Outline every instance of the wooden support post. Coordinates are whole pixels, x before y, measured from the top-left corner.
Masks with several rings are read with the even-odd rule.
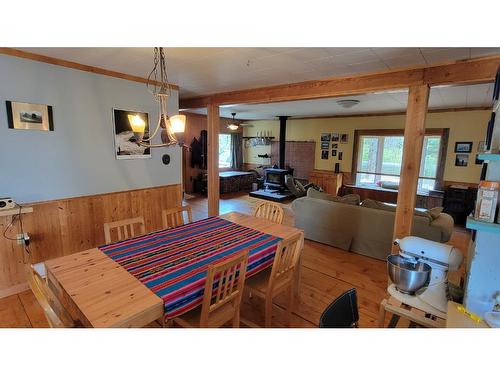
[[[423,143],[425,132],[425,121],[427,112],[429,93],[430,90],[428,85],[410,86],[404,134],[404,139],[403,154],[398,195],[393,238],[401,238],[411,234],[416,197]],[[399,250],[397,246],[393,244],[391,252],[395,253]]]
[[[207,183],[208,193],[208,216],[219,216],[219,198],[220,194],[219,187],[219,134],[220,130],[219,119],[219,106],[211,103],[207,107],[207,126],[208,130],[207,151],[207,157],[208,179]]]

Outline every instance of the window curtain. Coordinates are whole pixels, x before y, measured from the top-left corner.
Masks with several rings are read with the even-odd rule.
[[[231,152],[232,156],[231,161],[231,167],[232,169],[241,170],[243,165],[242,141],[242,134],[240,133],[231,133]]]

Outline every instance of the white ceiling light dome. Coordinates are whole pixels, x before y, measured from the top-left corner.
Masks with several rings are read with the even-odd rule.
[[[343,100],[337,100],[337,104],[346,109],[351,108],[360,103],[360,101],[359,100],[351,99],[345,99]]]

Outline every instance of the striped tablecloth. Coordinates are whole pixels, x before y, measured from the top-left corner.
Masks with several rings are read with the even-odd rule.
[[[208,265],[215,263],[231,256],[241,250],[249,249],[249,256],[247,272],[247,278],[272,264],[277,247],[280,238],[215,217],[202,220],[172,229],[167,229],[111,244],[98,247],[103,252],[123,267],[163,300],[166,319],[172,318],[196,307],[202,303]]]

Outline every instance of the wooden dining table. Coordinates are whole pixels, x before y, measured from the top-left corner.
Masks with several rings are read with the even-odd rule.
[[[79,322],[85,327],[142,327],[154,321],[164,317],[164,301],[124,268],[98,248],[94,248],[70,255],[46,261],[47,277],[49,286],[74,319]],[[283,239],[289,238],[303,230],[236,212],[231,212],[218,217],[236,224]]]

